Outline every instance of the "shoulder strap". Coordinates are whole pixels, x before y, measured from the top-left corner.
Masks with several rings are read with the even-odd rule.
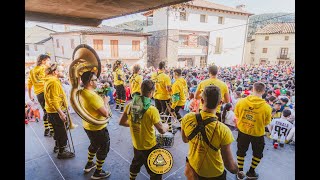
[[[191,140],[200,132],[203,138],[203,139],[210,148],[216,151],[218,151],[218,148],[214,147],[209,141],[205,131],[205,126],[210,123],[216,121],[216,118],[209,118],[203,121],[201,115],[202,114],[196,114],[196,118],[198,125],[196,127],[188,137],[189,142]],[[213,132],[214,135],[215,130],[217,126],[216,126]]]

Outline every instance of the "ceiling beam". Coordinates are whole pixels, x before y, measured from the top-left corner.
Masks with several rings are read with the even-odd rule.
[[[53,23],[67,24],[76,25],[88,26],[92,26],[96,27],[102,23],[102,19],[86,18],[81,18],[64,16],[51,14],[45,13],[35,12],[25,11],[25,20],[34,21],[44,22]]]

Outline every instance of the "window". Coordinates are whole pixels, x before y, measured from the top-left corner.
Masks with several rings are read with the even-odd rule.
[[[262,54],[263,53],[267,53],[268,48],[267,50],[267,48],[263,48]]]
[[[222,37],[217,37],[216,40],[215,53],[217,54],[221,54],[222,53],[223,39]]]
[[[29,45],[25,45],[25,50],[28,51],[29,51]]]
[[[265,36],[265,40],[269,40],[269,36]]]
[[[64,54],[64,47],[62,46],[61,47],[63,56]]]
[[[71,47],[73,49],[75,49],[74,39],[70,39]]]
[[[206,36],[207,37],[201,36],[199,36],[197,42],[198,42],[198,46],[208,46],[208,37]]]
[[[268,61],[268,59],[262,59],[261,57],[260,62],[260,64],[263,65],[267,63]]]
[[[132,43],[132,51],[140,51],[140,41],[138,40],[133,40]]]
[[[285,40],[288,41],[289,40],[289,36],[285,36]]]
[[[186,12],[180,12],[180,21],[187,21]]]
[[[286,59],[288,54],[288,48],[281,48],[280,51],[280,58],[282,59]]]
[[[118,40],[111,40],[110,43],[111,41],[110,45],[111,43],[111,57],[114,58],[118,58]]]
[[[94,49],[100,51],[98,50],[103,50],[103,40],[98,39],[94,39],[93,41],[93,45]]]
[[[207,16],[202,14],[200,16],[200,22],[205,23],[207,22]]]
[[[60,48],[59,41],[59,39],[56,39],[56,44],[57,48]]]
[[[200,56],[200,67],[202,68],[206,67],[207,63],[206,57],[202,56],[201,58]]]
[[[224,24],[224,17],[218,17],[218,24]]]
[[[38,51],[37,46],[35,43],[34,47],[35,51]]]
[[[188,36],[186,35],[179,35],[179,44],[182,45],[187,46],[188,44]]]

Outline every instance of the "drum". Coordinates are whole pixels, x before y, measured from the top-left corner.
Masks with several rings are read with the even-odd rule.
[[[171,132],[167,132],[164,134],[160,134],[157,130],[156,133],[156,140],[158,145],[159,143],[160,147],[162,147],[169,148],[173,146],[174,142],[174,136]]]

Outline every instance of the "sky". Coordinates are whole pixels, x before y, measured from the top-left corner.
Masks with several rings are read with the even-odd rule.
[[[273,13],[277,13],[281,12],[286,13],[294,13],[295,11],[295,0],[207,0],[215,3],[225,5],[227,6],[234,7],[238,5],[243,4],[246,6],[245,9],[247,11],[254,14]],[[102,24],[105,25],[112,26],[126,22],[137,20],[146,20],[144,19],[146,18],[139,13],[138,14],[134,14],[103,21]],[[25,26],[27,27],[31,27],[36,25],[36,24],[52,29],[59,31],[64,31],[64,26],[62,25],[57,24],[53,24],[34,22],[29,21],[28,23],[26,20]]]

